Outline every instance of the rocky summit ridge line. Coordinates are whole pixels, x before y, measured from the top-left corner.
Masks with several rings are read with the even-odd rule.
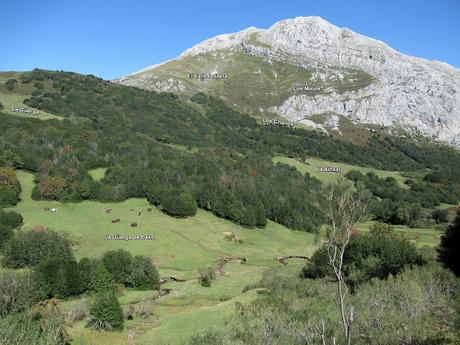
[[[372,124],[402,128],[412,133],[422,134],[460,147],[460,70],[445,63],[413,57],[398,52],[382,42],[333,25],[319,17],[298,17],[277,22],[268,29],[248,28],[236,33],[220,35],[204,41],[187,50],[177,58],[158,65],[151,66],[115,82],[158,91],[170,91],[189,95],[201,91],[220,97],[236,108],[254,115],[268,114],[282,117],[290,121],[302,123],[315,127],[339,129],[340,117],[346,117],[357,123]],[[212,81],[189,80],[186,73],[220,73],[229,75],[228,80]]]

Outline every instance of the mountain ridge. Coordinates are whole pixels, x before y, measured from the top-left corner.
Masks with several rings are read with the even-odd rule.
[[[267,29],[251,27],[235,33],[219,35],[204,41],[186,50],[177,58],[158,65],[150,66],[116,82],[158,91],[169,91],[189,94],[202,91],[220,97],[239,110],[258,116],[276,116],[325,130],[323,125],[311,120],[320,114],[326,118],[326,122],[337,123],[339,117],[344,116],[357,123],[372,124],[393,127],[401,127],[410,132],[424,135],[460,147],[460,70],[445,63],[406,55],[395,50],[385,43],[354,32],[347,28],[340,28],[319,17],[298,17],[277,22]],[[189,70],[194,73],[220,73],[229,75],[229,80],[221,82],[188,81],[186,75]],[[292,92],[295,88],[309,91],[311,87],[315,92]]]

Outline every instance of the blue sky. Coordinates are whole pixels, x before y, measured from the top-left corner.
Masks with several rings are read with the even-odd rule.
[[[287,0],[277,1],[241,0],[225,1],[136,1],[62,0],[58,1],[44,0],[38,1],[6,0],[0,2],[0,71],[13,70],[29,70],[36,67],[57,70],[66,70],[95,75],[109,79],[129,74],[146,66],[176,57],[184,50],[203,40],[222,33],[235,32],[250,26],[267,28],[279,20],[299,16],[317,15],[340,27],[348,27],[359,33],[384,41],[403,53],[446,62],[460,68],[460,0],[411,0],[361,1]]]

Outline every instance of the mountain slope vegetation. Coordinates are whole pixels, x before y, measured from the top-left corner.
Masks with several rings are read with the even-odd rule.
[[[309,203],[321,182],[288,166],[271,162],[275,154],[303,159],[308,156],[385,170],[414,171],[430,169],[430,173],[422,184],[448,185],[455,191],[459,183],[456,169],[460,164],[460,154],[455,149],[421,140],[417,142],[409,138],[394,137],[378,132],[361,144],[335,138],[320,132],[282,126],[259,125],[253,118],[229,108],[221,101],[199,92],[186,101],[171,93],[158,93],[115,84],[92,76],[84,76],[73,73],[36,70],[21,75],[12,88],[3,86],[1,94],[29,93],[24,102],[28,106],[61,116],[63,120],[52,119],[44,121],[29,118],[0,115],[3,124],[0,164],[32,171],[36,174],[37,185],[33,194],[36,199],[75,200],[87,199],[117,201],[132,197],[148,197],[151,203],[167,211],[170,195],[175,195],[175,204],[184,202],[185,217],[194,209],[187,206],[191,198],[202,208],[246,226],[264,226],[267,218],[293,229],[313,231],[322,223],[321,216],[315,213]],[[107,168],[105,176],[101,181],[93,181],[87,170],[99,167]],[[454,193],[454,197],[438,202],[451,202],[459,196]],[[174,210],[172,214],[181,217],[181,210]]]

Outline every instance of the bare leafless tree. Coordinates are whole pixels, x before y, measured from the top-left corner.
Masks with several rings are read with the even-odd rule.
[[[337,299],[343,331],[345,345],[351,345],[352,326],[354,318],[354,306],[348,306],[347,297],[349,291],[344,274],[343,267],[345,250],[349,243],[353,230],[354,225],[367,217],[370,198],[368,193],[363,191],[357,191],[352,184],[344,178],[340,178],[337,182],[325,185],[315,200],[315,206],[320,213],[324,216],[327,228],[326,239],[326,249],[330,266],[331,266],[337,283]]]

